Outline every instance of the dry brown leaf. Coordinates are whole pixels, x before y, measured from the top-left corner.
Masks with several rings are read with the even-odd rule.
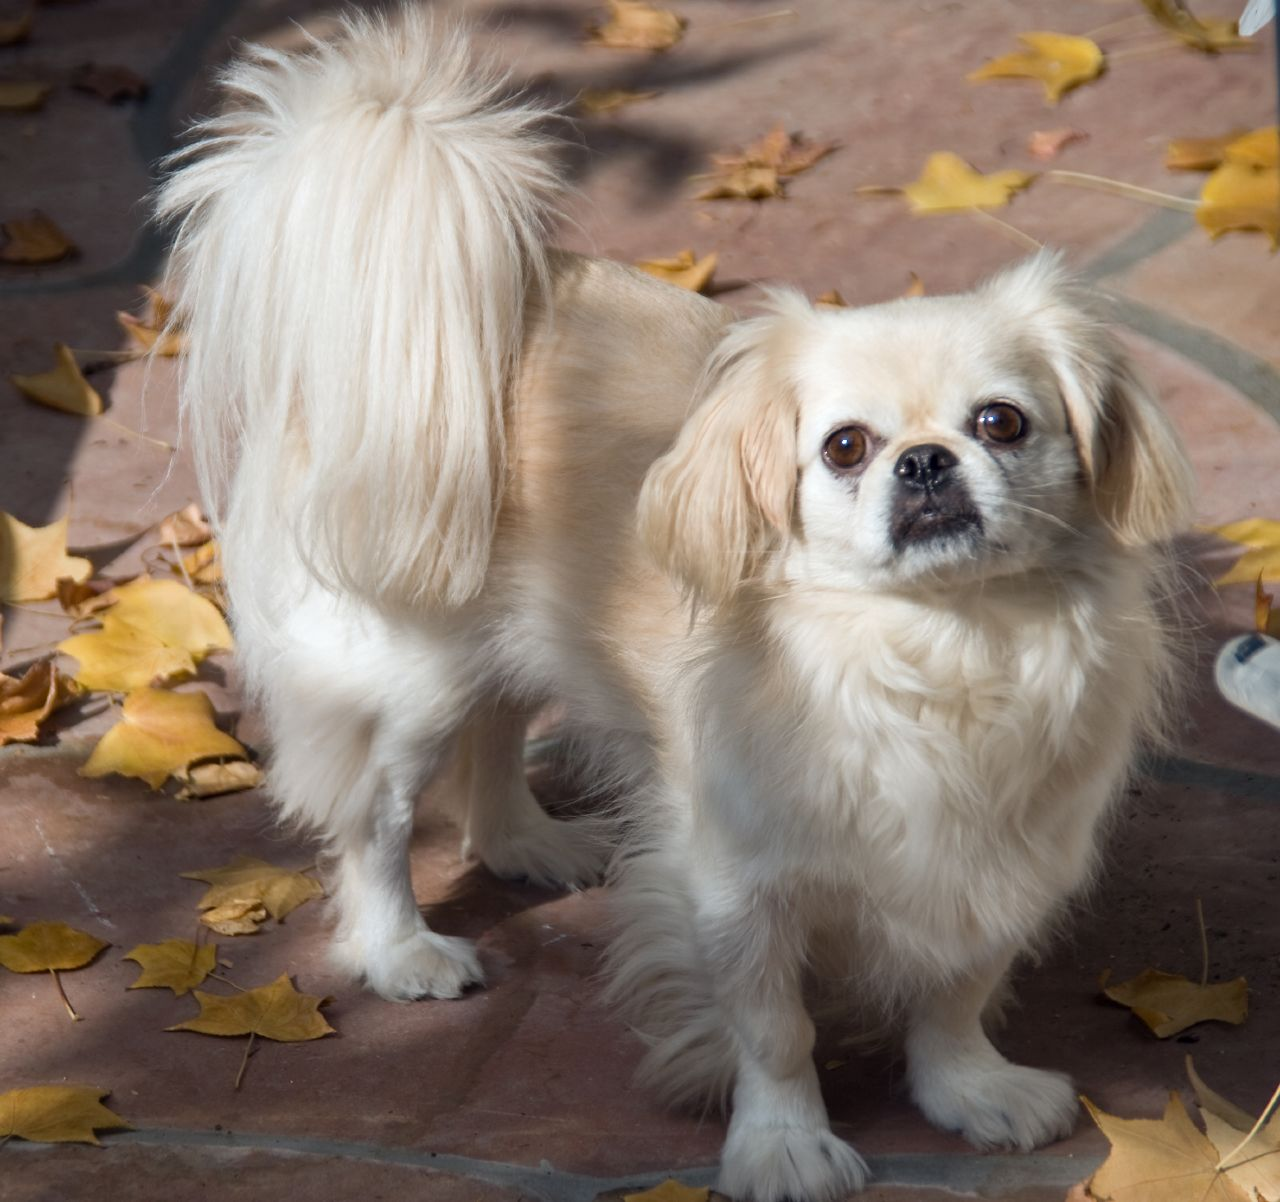
[[[27,973],[74,970],[88,965],[109,943],[61,922],[39,922],[28,925],[16,934],[0,936],[0,966],[16,973]]]
[[[1213,583],[1218,587],[1236,583],[1280,582],[1280,521],[1254,518],[1207,529],[1225,540],[1239,544],[1247,549],[1229,570]]]
[[[1199,1076],[1189,1055],[1186,1061],[1186,1069],[1195,1093],[1208,1138],[1219,1154],[1219,1164],[1226,1175],[1245,1192],[1251,1201],[1280,1199],[1280,1113],[1274,1109],[1279,1088],[1270,1105],[1271,1112],[1265,1121],[1258,1120],[1208,1087]]]
[[[687,25],[687,21],[672,11],[654,7],[642,0],[608,0],[609,17],[604,23],[587,28],[589,43],[615,49],[642,50],[655,52],[668,50],[679,42]]]
[[[75,67],[70,76],[70,82],[72,87],[98,96],[109,103],[118,103],[125,100],[145,98],[148,90],[147,81],[128,67],[87,62]]]
[[[140,964],[143,971],[128,988],[168,988],[177,996],[183,996],[201,983],[216,967],[216,944],[199,946],[189,940],[170,939],[158,944],[140,944],[127,953],[122,959]]]
[[[623,1195],[623,1202],[708,1202],[711,1190],[707,1187],[689,1187],[672,1178],[668,1178],[656,1186],[641,1192]]]
[[[203,881],[210,886],[197,903],[198,909],[205,910],[233,901],[259,901],[276,921],[281,921],[296,908],[307,901],[324,896],[324,890],[318,881],[302,872],[279,867],[255,858],[241,855],[233,858],[227,865],[181,873],[182,878]]]
[[[783,179],[805,172],[836,149],[835,142],[816,142],[789,133],[780,125],[739,152],[713,155],[714,172],[709,186],[694,199],[760,199],[784,195]]]
[[[712,280],[719,257],[714,252],[697,259],[692,249],[683,249],[673,257],[638,261],[634,265],[641,270],[666,282],[694,292],[705,293]]]
[[[161,357],[176,357],[185,351],[185,335],[172,321],[172,304],[155,289],[145,288],[148,310],[143,319],[125,311],[117,311],[117,320],[122,328],[141,348]]]
[[[1013,169],[982,175],[952,152],[935,152],[929,156],[917,180],[902,186],[868,185],[856,190],[861,194],[899,193],[906,197],[913,212],[917,214],[947,213],[975,209],[988,209],[1006,206],[1014,193],[1028,187],[1036,178],[1035,174]]]
[[[833,308],[844,308],[848,307],[847,303],[839,291],[835,289],[831,289],[816,297],[814,301],[815,305]]]
[[[11,46],[27,41],[33,28],[34,5],[26,10],[20,17],[0,21],[0,46]]]
[[[228,936],[253,935],[258,933],[260,924],[269,916],[261,902],[250,899],[229,900],[200,914],[200,921],[215,932]]]
[[[182,509],[170,514],[159,523],[157,533],[160,541],[168,545],[176,544],[181,547],[193,547],[207,542],[212,536],[212,531],[198,504],[193,501]]]
[[[638,91],[623,89],[601,89],[588,87],[579,94],[577,101],[577,108],[580,113],[590,116],[607,115],[630,105],[654,98],[661,94],[659,91]]]
[[[173,775],[182,786],[176,795],[179,800],[197,800],[255,788],[262,782],[262,772],[257,766],[247,761],[227,761],[197,764]]]
[[[52,660],[44,660],[31,665],[19,679],[0,673],[0,746],[15,742],[33,742],[39,737],[39,724],[54,711],[79,695],[80,691],[74,682],[59,673]]]
[[[75,618],[88,617],[114,604],[117,599],[114,585],[108,582],[96,582],[92,581],[80,582],[65,577],[56,581],[56,597],[64,612]]]
[[[1084,1105],[1112,1146],[1107,1159],[1088,1181],[1089,1197],[1110,1202],[1250,1202],[1249,1196],[1226,1175],[1218,1170],[1219,1154],[1209,1139],[1194,1126],[1177,1093],[1172,1093],[1161,1120],[1119,1118],[1100,1110],[1084,1097]]]
[[[785,195],[777,169],[767,166],[742,165],[715,175],[711,184],[693,196],[697,200],[736,199],[760,200]]]
[[[124,693],[157,683],[170,683],[189,677],[210,653],[233,648],[231,633],[216,606],[176,581],[141,577],[115,589],[115,604],[101,615],[101,629],[62,640],[57,649],[79,661],[75,679],[87,689]]]
[[[1080,141],[1087,140],[1089,136],[1086,131],[1066,127],[1049,130],[1035,130],[1028,140],[1028,153],[1039,161],[1049,161],[1055,159],[1068,146]]]
[[[6,242],[0,248],[0,261],[15,264],[43,264],[57,262],[76,253],[78,248],[53,221],[43,213],[33,212],[27,217],[9,219],[0,224],[0,228],[6,237]]]
[[[971,83],[1003,78],[1029,78],[1042,83],[1049,104],[1056,104],[1066,92],[1098,77],[1104,69],[1105,59],[1100,47],[1088,38],[1051,32],[1032,32],[1016,35],[1026,49],[990,61],[966,76]]]
[[[1133,979],[1105,988],[1103,995],[1130,1009],[1159,1038],[1169,1038],[1203,1021],[1219,1021],[1237,1025],[1246,1021],[1248,1006],[1248,987],[1243,977],[1225,983],[1198,984],[1184,977],[1148,968]]]
[[[23,112],[36,111],[43,107],[45,101],[52,90],[51,85],[39,81],[27,80],[0,81],[0,111]]]
[[[217,542],[212,540],[198,547],[182,559],[182,571],[193,583],[201,585],[219,585],[223,579],[220,552]]]
[[[80,416],[97,416],[103,412],[103,399],[83,375],[70,348],[57,341],[54,345],[55,366],[46,372],[27,375],[13,375],[9,379],[28,399],[61,411]]]
[[[1142,0],[1143,4],[1158,24],[1167,29],[1187,46],[1209,54],[1215,54],[1225,50],[1252,49],[1252,43],[1239,35],[1236,21],[1219,18],[1198,18],[1192,13],[1185,0]]]
[[[93,566],[89,560],[67,554],[66,539],[69,520],[66,516],[45,527],[30,527],[0,510],[0,603],[48,600],[56,596],[59,579],[66,578],[83,583],[92,574]]]
[[[913,271],[909,273],[909,284],[902,294],[904,298],[911,298],[926,296],[926,289],[923,281],[919,275]]]
[[[115,774],[138,778],[157,790],[169,776],[179,773],[194,762],[219,757],[246,759],[246,748],[215,725],[213,706],[204,692],[181,694],[158,689],[138,688],[125,697],[120,719],[100,740],[78,774],[92,778]]]
[[[95,1087],[68,1085],[43,1085],[11,1090],[0,1095],[0,1144],[11,1137],[37,1142],[79,1142],[98,1145],[95,1129],[130,1129],[130,1124],[100,1103],[111,1091]]]

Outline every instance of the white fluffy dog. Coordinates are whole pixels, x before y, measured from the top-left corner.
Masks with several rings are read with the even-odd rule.
[[[161,211],[177,223],[173,280],[191,340],[183,396],[209,500],[218,512],[242,666],[272,728],[272,784],[283,815],[319,831],[335,859],[340,956],[385,998],[454,997],[483,976],[472,946],[427,929],[410,888],[408,849],[415,798],[455,751],[466,772],[468,852],[499,874],[572,884],[595,879],[605,855],[590,826],[550,819],[528,791],[520,756],[526,716],[553,697],[625,789],[629,836],[616,865],[620,934],[609,955],[614,993],[650,1044],[645,1073],[678,1097],[732,1097],[720,1188],[738,1198],[832,1200],[865,1182],[864,1162],[830,1131],[813,1062],[812,988],[844,992],[903,1024],[911,1093],[928,1118],[981,1146],[1029,1149],[1070,1131],[1076,1106],[1067,1077],[1008,1063],[984,1034],[981,1016],[1009,969],[1090,875],[1097,827],[1158,704],[1169,655],[1157,604],[1166,542],[1188,512],[1188,467],[1169,424],[1055,259],[1038,257],[974,291],[838,312],[781,292],[752,320],[623,266],[546,249],[543,224],[557,181],[538,106],[506,96],[500,77],[419,14],[349,19],[334,42],[291,57],[258,49],[225,77],[237,104],[205,125],[162,191]]]

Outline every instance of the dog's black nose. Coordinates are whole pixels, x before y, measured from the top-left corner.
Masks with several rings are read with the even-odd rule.
[[[906,449],[898,459],[894,469],[895,474],[905,487],[920,490],[934,490],[947,481],[948,474],[958,463],[954,454],[940,444],[922,444]]]

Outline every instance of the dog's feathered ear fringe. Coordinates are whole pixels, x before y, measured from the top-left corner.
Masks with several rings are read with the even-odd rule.
[[[520,349],[527,290],[545,282],[544,224],[558,184],[541,106],[510,97],[504,76],[473,55],[462,32],[437,27],[421,9],[407,7],[391,16],[346,15],[334,40],[293,55],[255,48],[222,79],[236,107],[195,127],[195,142],[175,156],[158,198],[159,215],[177,224],[170,284],[189,337],[182,396],[206,500],[221,514],[234,468],[239,474],[236,526],[285,520],[293,527],[300,553],[317,577],[381,604],[458,604],[475,594],[483,582],[504,477],[504,401]]]
[[[1140,546],[1164,542],[1183,530],[1191,519],[1194,479],[1179,438],[1163,410],[1099,315],[1099,304],[1064,267],[1059,254],[1043,252],[992,279],[985,287],[989,296],[1035,337],[1054,368],[1085,475],[1099,515],[1122,545]]]
[[[730,601],[745,582],[758,575],[767,553],[784,542],[791,526],[797,475],[796,423],[797,406],[789,369],[797,323],[811,318],[811,307],[798,295],[779,293],[772,297],[772,313],[733,325],[711,357],[695,396],[695,408],[671,449],[650,468],[638,501],[639,531],[647,547],[695,606],[719,607]]]

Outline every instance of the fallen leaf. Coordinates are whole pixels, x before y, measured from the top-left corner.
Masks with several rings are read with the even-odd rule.
[[[54,970],[62,971],[77,969],[88,964],[109,944],[61,922],[39,922],[28,925],[16,934],[0,936],[0,966],[17,973],[30,973]]]
[[[318,1010],[326,998],[298,993],[287,974],[283,974],[272,984],[244,991],[231,997],[194,991],[194,996],[201,1008],[198,1017],[165,1029],[172,1031],[190,1031],[217,1036],[232,1037],[251,1034],[276,1041],[293,1042],[313,1040],[335,1032]]]
[[[1089,135],[1084,131],[1067,127],[1050,130],[1035,130],[1028,140],[1028,152],[1032,157],[1042,161],[1049,161],[1054,159],[1069,145],[1088,139]]]
[[[148,311],[145,318],[139,318],[125,311],[117,311],[117,321],[125,332],[142,348],[162,357],[174,357],[183,353],[185,346],[185,336],[172,319],[172,307],[169,301],[154,289],[146,288]]]
[[[926,295],[926,290],[922,278],[914,272],[909,272],[910,281],[902,296],[906,298],[920,297]]]
[[[1238,583],[1280,582],[1280,521],[1254,518],[1207,529],[1226,540],[1248,548],[1226,573],[1213,583],[1217,586]]]
[[[216,944],[199,946],[189,940],[170,939],[158,944],[139,944],[122,958],[137,963],[144,970],[128,988],[168,988],[177,996],[183,996],[204,980],[216,968]]]
[[[54,711],[80,694],[78,687],[58,671],[52,660],[44,660],[31,665],[19,679],[0,673],[0,746],[15,742],[33,742],[39,737],[39,724]]]
[[[79,582],[87,580],[94,568],[89,560],[67,554],[66,539],[69,520],[66,516],[45,527],[29,527],[8,513],[0,512],[0,602],[25,602],[51,599],[56,595],[59,579],[66,578]]]
[[[714,275],[718,257],[714,252],[697,260],[692,249],[683,249],[672,257],[637,261],[635,267],[666,282],[691,291],[701,293],[706,291]]]
[[[114,585],[107,582],[95,582],[91,581],[79,582],[65,577],[58,580],[56,584],[56,597],[64,612],[75,618],[87,617],[114,604],[117,598]]]
[[[1262,581],[1260,576],[1255,583],[1255,622],[1257,631],[1280,639],[1280,612],[1274,608],[1274,595],[1266,592],[1262,587]]]
[[[641,1192],[623,1195],[624,1202],[708,1202],[710,1191],[708,1187],[689,1187],[672,1178],[668,1178],[656,1186]]]
[[[211,886],[196,904],[199,909],[206,910],[231,901],[253,900],[262,903],[276,921],[281,921],[296,908],[307,901],[324,896],[324,890],[319,882],[301,872],[280,867],[252,857],[239,855],[223,866],[180,873],[183,878],[202,881]]]
[[[223,578],[219,547],[216,541],[212,540],[198,547],[182,559],[182,572],[196,584],[211,585],[222,583]]]
[[[990,61],[966,76],[972,82],[983,82],[999,78],[1027,78],[1040,81],[1050,104],[1056,104],[1065,92],[1097,78],[1104,69],[1105,59],[1101,48],[1089,38],[1051,32],[1031,32],[1017,35],[1018,40],[1027,48]]]
[[[624,89],[608,89],[586,88],[578,95],[577,108],[580,113],[591,116],[607,115],[632,104],[657,97],[661,93],[657,91],[636,91]]]
[[[51,85],[39,81],[21,80],[0,81],[0,110],[20,112],[36,111],[43,107],[45,101],[52,90]]]
[[[11,1136],[34,1142],[80,1142],[98,1145],[95,1129],[130,1129],[130,1124],[100,1103],[111,1091],[95,1087],[64,1085],[41,1085],[11,1090],[0,1095],[0,1145]]]
[[[1270,126],[1242,134],[1228,142],[1224,150],[1224,160],[1255,168],[1276,168],[1280,163],[1280,127]]]
[[[1192,13],[1184,0],[1142,0],[1144,6],[1156,21],[1188,46],[1206,53],[1215,54],[1225,50],[1252,48],[1252,43],[1239,35],[1236,21],[1217,18],[1198,18]]]
[[[1177,1093],[1172,1093],[1161,1120],[1119,1118],[1102,1111],[1086,1098],[1081,1098],[1086,1108],[1111,1145],[1109,1157],[1088,1181],[1089,1197],[1110,1202],[1250,1202],[1249,1196],[1218,1168],[1219,1155],[1210,1140],[1194,1126]]]
[[[77,247],[50,218],[39,212],[34,212],[28,217],[10,219],[0,224],[7,241],[0,248],[0,261],[16,264],[42,264],[60,261],[76,253]]]
[[[26,41],[29,37],[33,27],[34,5],[19,17],[0,21],[0,46],[6,46],[15,45]]]
[[[816,297],[814,303],[816,305],[834,308],[844,308],[848,307],[847,303],[839,291],[832,288]]]
[[[1185,171],[1209,171],[1219,166],[1224,160],[1227,147],[1241,138],[1245,131],[1237,130],[1222,136],[1199,138],[1180,138],[1169,140],[1165,150],[1165,165],[1167,169]]]
[[[55,366],[46,372],[29,375],[12,375],[10,381],[30,400],[65,412],[81,416],[97,416],[103,412],[102,398],[82,374],[71,349],[59,341],[54,346]]]
[[[221,935],[233,936],[257,934],[261,923],[268,917],[266,909],[261,902],[248,899],[231,900],[212,908],[200,915],[200,922]]]
[[[170,514],[159,523],[157,533],[161,542],[182,547],[192,547],[208,542],[212,535],[211,529],[198,504],[193,501],[182,509]]]
[[[1186,1065],[1206,1129],[1206,1135],[1217,1151],[1222,1171],[1252,1199],[1280,1199],[1280,1112],[1273,1112],[1265,1123],[1259,1123],[1250,1115],[1209,1088],[1196,1072],[1189,1056]]]
[[[233,648],[232,635],[216,606],[176,581],[141,577],[115,589],[116,603],[101,615],[101,629],[62,640],[57,649],[78,660],[77,682],[92,690],[125,693],[158,683],[168,683],[187,678],[210,653]]]
[[[211,762],[193,765],[182,771],[174,774],[182,786],[176,795],[179,800],[193,800],[207,798],[255,788],[262,782],[262,772],[256,765],[244,760],[223,762]]]
[[[114,773],[140,779],[158,790],[169,776],[179,773],[195,761],[222,756],[234,759],[246,759],[246,748],[215,725],[213,707],[206,694],[200,692],[181,694],[159,689],[139,688],[125,696],[121,718],[99,741],[78,774],[92,779]]]
[[[6,926],[15,925],[16,920],[12,916],[6,915],[0,915],[0,926]]]
[[[1219,1021],[1237,1025],[1245,1021],[1248,1008],[1248,987],[1243,977],[1225,983],[1198,984],[1184,977],[1148,968],[1131,980],[1107,987],[1103,991],[1106,997],[1129,1008],[1159,1038],[1167,1038],[1203,1021]]]
[[[784,190],[777,170],[773,167],[744,165],[717,174],[710,185],[693,196],[697,200],[734,199],[757,200],[783,196]]]
[[[1036,179],[1035,174],[1012,169],[981,175],[962,159],[950,152],[935,152],[929,156],[918,179],[909,184],[898,186],[868,185],[856,190],[862,194],[900,193],[906,197],[915,214],[943,213],[977,209],[997,208],[1006,206],[1014,193],[1027,187]]]
[[[671,11],[656,8],[641,0],[608,0],[609,18],[604,23],[587,28],[590,43],[610,48],[663,51],[671,48],[681,40],[688,21]]]
[[[1210,174],[1203,187],[1195,215],[1198,222],[1215,240],[1224,233],[1232,231],[1260,231],[1268,236],[1273,251],[1280,245],[1280,168],[1256,168],[1228,159]]]
[[[70,76],[71,87],[94,94],[109,103],[118,103],[125,100],[145,98],[148,90],[147,81],[128,67],[87,62],[74,68]]]
[[[715,169],[710,187],[697,195],[694,199],[720,199],[733,198],[757,199],[785,195],[782,180],[806,171],[837,148],[835,142],[816,142],[788,132],[781,124],[738,153],[713,155]]]

